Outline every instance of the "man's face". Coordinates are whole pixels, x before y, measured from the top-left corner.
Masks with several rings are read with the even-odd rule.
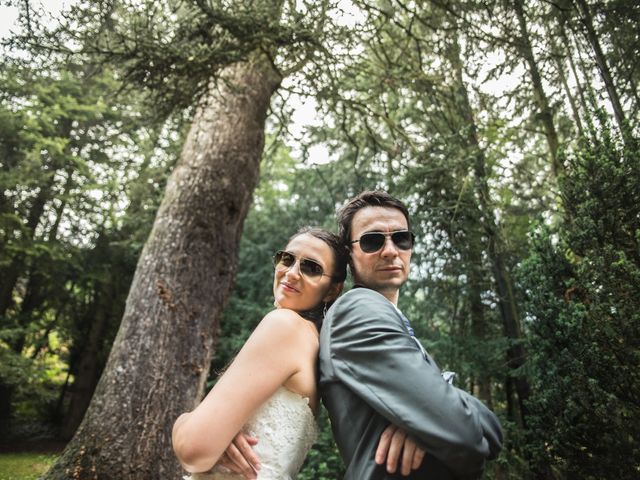
[[[352,244],[351,256],[354,278],[355,282],[377,291],[396,304],[400,286],[408,279],[410,266],[411,250],[401,250],[393,242],[390,237],[386,237],[383,247],[375,252],[367,253],[362,250],[359,242]],[[379,207],[366,207],[357,211],[352,220],[351,240],[359,240],[362,234],[369,232],[376,232],[391,233],[395,231],[408,229],[407,221],[401,211],[395,208]]]

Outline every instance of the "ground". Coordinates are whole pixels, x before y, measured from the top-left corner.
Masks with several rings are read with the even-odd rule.
[[[15,440],[11,441],[0,441],[0,480],[35,480],[51,465],[62,451],[64,447],[64,443],[59,441],[51,440],[36,440],[26,441]]]

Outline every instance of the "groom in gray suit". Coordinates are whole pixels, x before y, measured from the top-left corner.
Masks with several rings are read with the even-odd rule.
[[[338,214],[341,238],[350,251],[351,261],[350,265],[356,287],[341,297],[328,311],[321,331],[319,361],[321,395],[330,416],[334,435],[347,469],[344,480],[365,480],[402,478],[435,480],[444,479],[475,479],[481,476],[487,459],[495,458],[501,449],[502,435],[500,424],[494,414],[479,400],[446,382],[434,361],[414,336],[409,321],[397,307],[400,287],[407,281],[414,237],[410,230],[408,210],[403,203],[384,192],[368,190],[348,202]],[[410,440],[426,453],[420,465],[414,464],[408,476],[388,472],[383,464],[386,454],[381,455],[378,446],[382,433],[390,427],[407,435],[404,445]]]

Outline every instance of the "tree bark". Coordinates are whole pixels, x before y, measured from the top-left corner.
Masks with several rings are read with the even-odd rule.
[[[237,265],[237,257],[242,227],[258,177],[260,159],[264,145],[264,125],[271,97],[281,80],[268,59],[260,55],[247,62],[234,64],[224,70],[221,78],[197,112],[178,163],[170,178],[150,236],[142,252],[130,290],[123,319],[106,366],[83,422],[58,461],[43,478],[50,479],[162,479],[179,478],[181,470],[172,452],[170,437],[172,425],[179,414],[194,407],[204,388],[220,315],[230,292]]]

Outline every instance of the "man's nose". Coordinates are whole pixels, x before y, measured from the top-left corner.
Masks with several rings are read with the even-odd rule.
[[[385,235],[385,242],[383,245],[381,254],[383,257],[396,256],[399,254],[398,249],[394,242],[392,241],[391,236],[392,235]]]

